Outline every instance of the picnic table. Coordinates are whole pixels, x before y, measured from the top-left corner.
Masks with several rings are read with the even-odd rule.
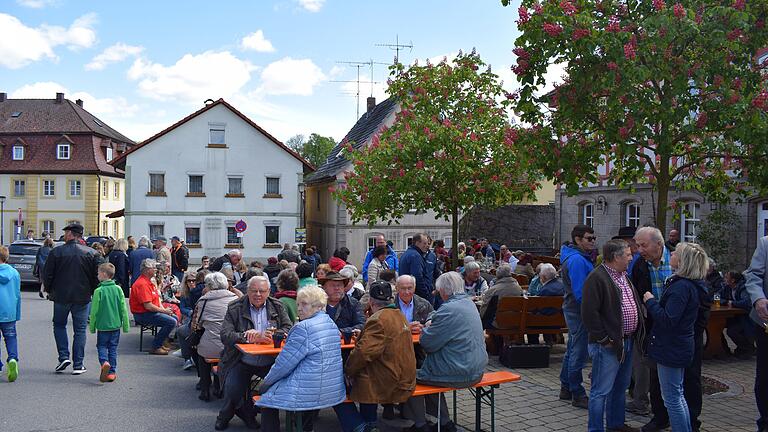
[[[703,358],[708,359],[726,356],[727,349],[724,341],[722,337],[728,319],[734,317],[741,315],[746,314],[746,310],[725,305],[718,306],[714,305],[711,308],[706,330],[707,336],[707,341],[704,349]]]
[[[278,355],[282,350],[282,345],[278,348],[274,348],[273,344],[252,344],[245,343],[241,344],[235,344],[238,350],[245,354],[258,355]],[[342,350],[349,350],[355,348],[355,341],[354,338],[350,344],[345,344],[342,339],[341,346]],[[415,345],[419,343],[420,334],[412,334],[412,340]]]

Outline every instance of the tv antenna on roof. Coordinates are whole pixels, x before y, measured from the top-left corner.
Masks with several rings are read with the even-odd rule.
[[[371,84],[371,96],[373,96],[373,85],[380,83],[375,81],[374,80],[374,73],[373,69],[375,64],[385,64],[387,63],[376,62],[371,59],[371,60],[365,62],[353,61],[338,61],[335,63],[349,65],[357,68],[357,80],[333,80],[330,82],[338,82],[342,83],[353,82],[357,84],[356,98],[357,104],[356,115],[356,119],[359,119],[360,84]],[[366,65],[370,67],[371,73],[371,81],[361,81],[360,76],[360,68]]]
[[[391,49],[396,51],[396,55],[394,60],[395,64],[399,63],[399,53],[401,49],[408,48],[412,53],[413,45],[411,41],[407,44],[401,44],[399,41],[399,35],[396,35],[396,40],[394,44],[375,44],[375,46],[384,47]]]

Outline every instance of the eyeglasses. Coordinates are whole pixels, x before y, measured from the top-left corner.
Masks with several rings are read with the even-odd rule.
[[[586,236],[582,238],[587,241],[592,242],[596,241],[597,236]]]
[[[196,283],[196,281],[194,280],[187,280],[187,283]]]

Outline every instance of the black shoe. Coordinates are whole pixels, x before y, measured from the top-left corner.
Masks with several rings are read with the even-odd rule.
[[[72,361],[68,359],[62,361],[56,366],[55,371],[57,373],[61,373],[69,367],[72,363]]]
[[[247,429],[253,430],[257,430],[261,427],[260,426],[259,422],[254,418],[242,418],[242,419],[245,424]]]
[[[229,425],[229,421],[227,420],[219,419],[217,418],[215,425],[215,430],[220,431],[225,430],[227,429]]]
[[[202,386],[202,385],[200,381],[198,381],[196,385],[196,390],[201,390]]]
[[[565,388],[566,387],[561,387],[559,395],[559,399],[562,400],[571,400],[572,398],[572,394],[569,389]]]
[[[572,406],[585,409],[588,409],[588,405],[589,399],[586,395],[581,395],[583,396],[575,396],[571,402]]]
[[[202,390],[197,398],[205,402],[209,402],[211,398],[210,397],[210,392],[207,390]]]
[[[643,432],[656,432],[664,430],[670,426],[669,422],[661,423],[654,418],[642,427],[641,430]]]

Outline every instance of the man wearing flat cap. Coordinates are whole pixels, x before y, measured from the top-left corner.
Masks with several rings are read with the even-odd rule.
[[[350,400],[360,404],[360,413],[367,425],[375,428],[377,417],[377,405],[403,403],[409,399],[415,387],[416,381],[416,362],[410,328],[403,315],[395,304],[390,283],[378,280],[371,285],[369,295],[372,315],[366,323],[346,363],[345,373],[351,383]]]
[[[319,278],[318,281],[323,287],[328,297],[326,312],[336,324],[341,332],[352,332],[355,330],[362,330],[365,324],[365,318],[359,302],[346,294],[346,286],[349,279],[336,272],[328,272],[324,278]]]
[[[58,353],[58,364],[55,369],[55,373],[63,373],[71,364],[73,367],[72,375],[79,375],[87,371],[83,362],[86,339],[86,330],[92,293],[99,283],[97,276],[97,260],[95,250],[80,243],[84,229],[78,222],[64,227],[64,244],[51,250],[43,272],[43,281],[49,300],[54,301],[53,316],[53,330]],[[67,332],[67,322],[70,314],[72,315],[73,339],[71,360]]]

